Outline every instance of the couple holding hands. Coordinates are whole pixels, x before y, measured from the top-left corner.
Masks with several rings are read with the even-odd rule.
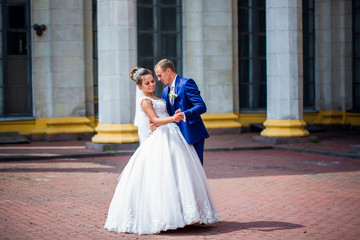
[[[130,159],[119,177],[119,181],[109,208],[105,228],[110,231],[140,234],[154,234],[171,229],[180,228],[194,223],[208,224],[220,221],[214,204],[202,164],[205,138],[209,136],[200,115],[206,111],[206,106],[193,79],[186,79],[177,75],[173,63],[166,58],[156,64],[154,68],[157,78],[167,86],[163,91],[161,99],[154,96],[155,84],[153,73],[148,69],[136,67],[131,70],[130,77],[137,85],[135,124],[138,128],[138,133],[140,140],[140,145]]]

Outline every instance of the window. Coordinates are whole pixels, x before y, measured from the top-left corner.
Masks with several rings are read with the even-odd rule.
[[[30,43],[31,39],[30,12],[30,0],[2,0],[0,3],[0,31],[1,35],[0,40],[0,117],[13,117],[32,116],[32,95],[31,72],[31,50]]]
[[[138,65],[149,69],[153,71],[154,65],[160,60],[164,58],[170,59],[175,65],[177,73],[181,74],[182,68],[182,56],[181,15],[181,0],[137,0],[137,10],[138,54]],[[161,97],[163,87],[162,83],[157,81],[155,93],[156,96]]]
[[[360,1],[352,1],[353,3],[353,111],[358,112],[360,112]]]
[[[315,109],[315,47],[314,49],[315,43],[315,39],[314,16],[314,0],[304,0],[302,5],[303,9],[303,99],[304,109]]]
[[[98,118],[98,56],[97,31],[97,0],[93,0],[92,3],[92,19],[93,39],[93,81],[94,99],[94,116]]]
[[[238,23],[239,67],[239,92],[240,112],[245,111],[266,111],[266,35],[265,4],[265,0],[238,0]]]

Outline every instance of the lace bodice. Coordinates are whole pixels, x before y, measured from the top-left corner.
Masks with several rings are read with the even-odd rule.
[[[150,99],[152,102],[153,108],[156,114],[159,118],[164,118],[169,117],[169,115],[166,108],[166,104],[164,100],[162,99],[154,99],[147,97],[143,97],[141,101],[145,99]],[[141,107],[142,112],[145,114],[145,111],[144,113]]]
[[[138,126],[138,132],[140,143],[141,144],[148,138],[150,130],[149,119],[145,112],[143,110],[140,105],[137,118],[138,120],[137,128]],[[156,114],[159,118],[164,118],[169,117],[169,115],[166,108],[166,104],[164,100],[160,99],[154,99],[147,97],[142,97],[139,102],[139,105],[145,99],[150,99],[152,102],[153,108]],[[173,123],[172,123],[168,125],[177,125]]]

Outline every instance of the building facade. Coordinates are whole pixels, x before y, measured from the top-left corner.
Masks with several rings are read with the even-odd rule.
[[[352,0],[285,0],[198,0],[89,0],[1,0],[0,5],[0,30],[1,34],[0,59],[0,132],[18,132],[36,139],[62,134],[69,135],[90,134],[94,143],[118,143],[138,141],[137,130],[133,124],[135,104],[135,85],[129,78],[129,70],[136,65],[152,69],[156,62],[163,58],[170,58],[181,76],[194,78],[209,109],[203,117],[207,129],[226,129],[237,130],[249,128],[251,124],[264,124],[265,128],[260,134],[265,137],[300,137],[310,135],[304,127],[308,124],[327,126],[356,127],[360,126],[360,1]],[[155,93],[160,96],[163,86],[159,81]]]

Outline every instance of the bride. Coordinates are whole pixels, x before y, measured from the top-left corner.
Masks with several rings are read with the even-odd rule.
[[[154,234],[171,229],[181,228],[187,225],[197,223],[208,224],[220,221],[211,195],[206,176],[197,154],[193,146],[187,143],[176,124],[183,117],[178,113],[170,117],[167,112],[165,101],[154,96],[155,82],[152,72],[147,69],[136,67],[131,70],[130,78],[138,85],[137,94],[135,125],[138,126],[140,145],[129,161],[119,177],[119,181],[109,208],[105,228],[110,231],[140,234]],[[149,126],[149,119],[159,127],[151,134]]]

